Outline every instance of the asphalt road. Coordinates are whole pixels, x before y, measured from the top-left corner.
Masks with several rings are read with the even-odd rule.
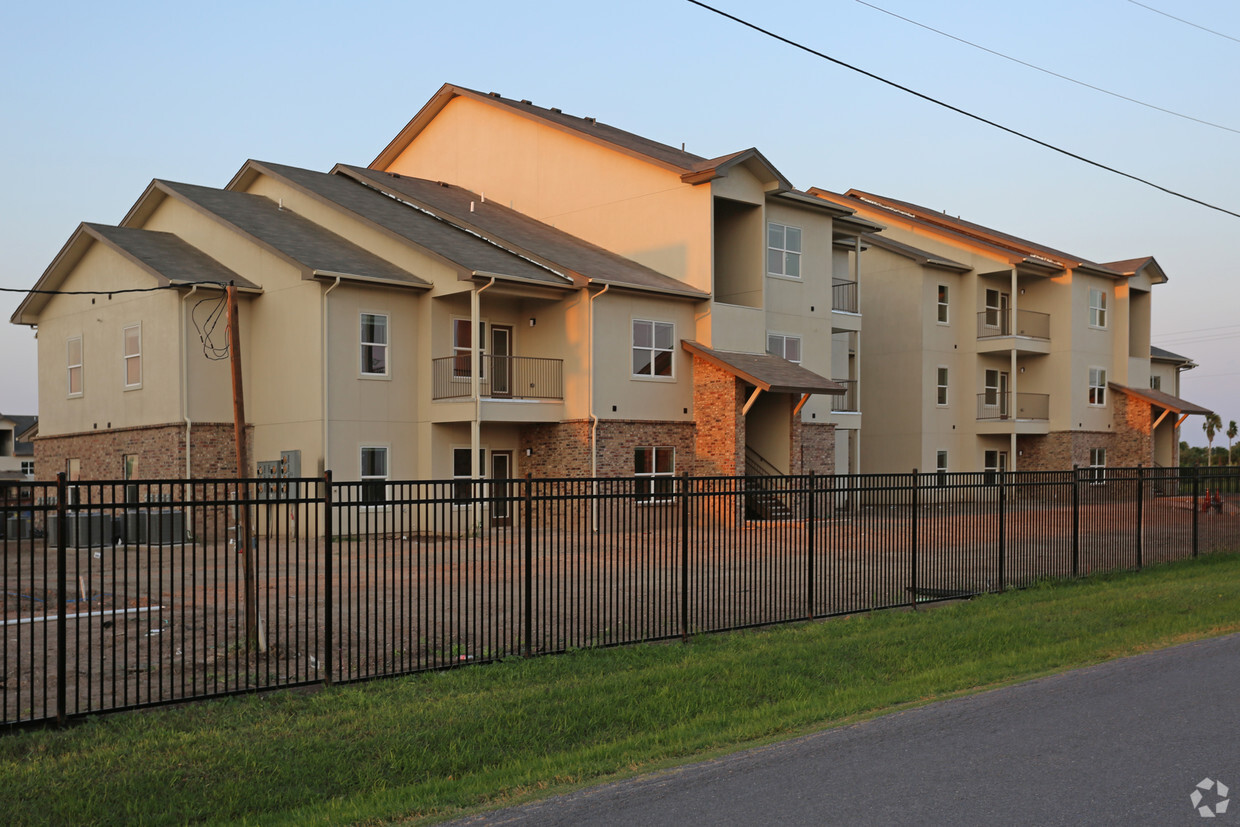
[[[1240,634],[1166,649],[890,715],[721,758],[460,820],[461,825],[864,825],[875,824],[974,825],[1240,825]],[[1201,791],[1199,804],[1215,815],[1207,819],[1196,810],[1190,795],[1205,778],[1227,786],[1224,808],[1216,786]]]

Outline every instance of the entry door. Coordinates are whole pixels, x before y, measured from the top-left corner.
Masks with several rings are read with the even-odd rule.
[[[497,397],[508,397],[512,395],[512,326],[492,325],[491,352],[492,371],[491,388],[491,395]]]
[[[493,451],[491,455],[492,463],[490,488],[492,500],[490,513],[492,525],[510,525],[512,516],[512,504],[508,498],[511,496],[511,473],[512,451]]]

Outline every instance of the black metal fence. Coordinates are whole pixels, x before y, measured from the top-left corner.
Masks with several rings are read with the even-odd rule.
[[[15,726],[255,690],[367,679],[526,655],[655,640],[935,601],[1027,585],[1042,577],[1072,577],[1238,548],[1240,536],[1240,470],[1154,468],[1038,472],[769,477],[762,480],[763,509],[753,509],[754,478],[674,478],[652,489],[649,479],[388,482],[379,503],[363,483],[304,478],[278,488],[234,481],[4,483],[0,490],[0,550],[3,554],[3,637],[0,643],[0,725]],[[249,542],[236,542],[242,525],[249,526]]]

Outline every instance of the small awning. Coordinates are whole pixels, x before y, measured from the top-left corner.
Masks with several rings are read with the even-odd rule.
[[[1128,396],[1145,401],[1153,405],[1173,412],[1178,415],[1205,414],[1214,413],[1212,411],[1156,389],[1137,389],[1110,382],[1109,387]]]
[[[847,389],[842,385],[775,355],[747,353],[715,350],[692,341],[682,340],[682,347],[690,353],[742,379],[748,383],[766,392],[798,394],[809,394],[814,393],[840,395],[847,393]]]

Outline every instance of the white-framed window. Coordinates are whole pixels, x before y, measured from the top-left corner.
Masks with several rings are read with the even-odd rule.
[[[946,477],[948,469],[948,452],[945,450],[938,450],[936,454],[936,484],[942,486],[946,484]]]
[[[1090,288],[1089,323],[1091,327],[1102,328],[1106,328],[1107,324],[1107,295],[1106,291],[1095,288]]]
[[[67,384],[69,396],[80,396],[83,392],[83,357],[82,340],[79,336],[67,340]]]
[[[940,324],[949,324],[949,285],[938,285],[937,300],[937,322]]]
[[[799,228],[772,222],[768,224],[768,274],[797,279],[801,279],[801,232]]]
[[[453,340],[453,378],[468,378],[472,376],[471,365],[472,339],[471,333],[472,327],[471,320],[466,318],[456,318],[452,320]],[[480,360],[480,378],[485,377],[486,331],[487,323],[481,320],[478,325],[479,336],[478,341]]]
[[[1104,406],[1106,403],[1106,394],[1107,388],[1106,369],[1098,367],[1090,367],[1089,372],[1088,403],[1092,406]]]
[[[360,446],[360,501],[369,504],[381,504],[387,500],[386,485],[389,476],[389,450],[387,446]]]
[[[472,480],[472,471],[470,459],[470,448],[466,447],[453,448],[453,500],[460,503],[468,502],[474,498],[474,484]],[[479,448],[479,460],[480,478],[485,478],[486,460],[486,448]]]
[[[939,366],[936,371],[937,375],[936,382],[936,404],[939,406],[947,406],[949,403],[949,371],[947,367]]]
[[[1092,484],[1102,484],[1105,482],[1106,450],[1104,447],[1096,447],[1090,449],[1090,457],[1088,474],[1088,478]]]
[[[999,450],[986,450],[984,453],[984,484],[994,484],[997,480],[997,475],[1007,471],[1008,452]]]
[[[360,371],[363,376],[389,376],[389,363],[388,359],[389,343],[388,325],[389,317],[385,314],[362,312],[360,316]]]
[[[1150,376],[1150,388],[1154,390],[1161,390],[1161,376]]]
[[[634,376],[649,377],[673,377],[674,323],[634,319],[632,323],[632,371]]]
[[[28,479],[34,479],[34,472],[35,464],[34,460],[21,460],[21,473]]]
[[[141,387],[142,381],[141,335],[141,324],[124,327],[123,332],[124,384],[126,388],[134,388]]]
[[[800,364],[802,358],[801,351],[801,338],[777,333],[767,333],[767,352],[774,355],[779,356],[791,362]]]
[[[639,501],[651,502],[668,499],[673,492],[675,468],[675,448],[668,446],[651,446],[649,447],[636,447],[634,451],[634,473],[636,480],[636,493]]]

